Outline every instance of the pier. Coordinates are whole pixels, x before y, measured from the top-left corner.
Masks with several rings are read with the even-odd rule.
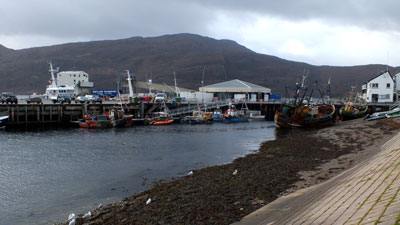
[[[76,121],[83,118],[86,113],[93,114],[99,114],[108,112],[115,107],[123,107],[128,113],[133,114],[135,118],[142,118],[149,113],[157,111],[161,109],[164,103],[141,102],[137,103],[120,104],[117,102],[107,102],[102,104],[17,104],[0,104],[0,112],[4,113],[9,115],[9,126],[35,125],[58,124],[66,125],[71,121]],[[166,104],[171,115],[175,117],[182,117],[190,114],[195,110],[199,109],[212,111],[217,108],[223,110],[227,109],[229,104],[226,100],[225,102],[197,103],[184,102],[180,103],[168,103]],[[249,110],[257,110],[261,111],[261,115],[264,115],[266,120],[271,121],[273,120],[275,112],[282,104],[282,102],[251,102],[246,104]],[[369,107],[369,114],[377,111],[389,110],[389,105],[381,104],[371,104]],[[234,104],[239,110],[243,105],[243,103],[239,102]],[[339,104],[335,104],[337,111],[343,105]]]

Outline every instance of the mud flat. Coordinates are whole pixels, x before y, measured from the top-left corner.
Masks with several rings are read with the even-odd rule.
[[[361,162],[378,153],[382,145],[398,133],[400,119],[395,119],[375,121],[365,121],[361,119],[343,122],[334,126],[318,130],[302,130],[294,129],[288,131],[277,129],[279,139],[263,143],[258,152],[237,159],[230,164],[215,166],[193,171],[193,175],[189,175],[173,180],[159,183],[149,190],[134,195],[112,204],[101,207],[92,211],[92,217],[83,219],[79,214],[75,224],[229,224],[239,221],[247,215],[280,197],[302,188],[309,187],[322,182]],[[146,204],[150,198],[150,203]]]

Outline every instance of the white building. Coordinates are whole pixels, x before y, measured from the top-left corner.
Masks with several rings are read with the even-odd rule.
[[[57,82],[57,85],[62,86],[68,86],[66,85],[74,86],[75,88],[74,94],[76,95],[80,95],[89,94],[90,92],[90,88],[93,88],[94,86],[93,82],[89,82],[89,76],[86,72],[82,71],[63,71],[58,73],[56,78]]]
[[[239,101],[240,100],[245,100],[250,102],[254,102],[262,100],[267,101],[271,93],[271,89],[254,84],[236,79],[234,80],[228,81],[210,85],[199,88],[200,92],[204,92],[213,93],[214,97],[220,99],[231,99]]]
[[[362,95],[363,99],[367,101],[369,103],[373,102],[376,103],[382,103],[393,102],[394,86],[394,80],[389,71],[385,72],[383,72],[377,76],[371,79],[366,83],[362,85]]]

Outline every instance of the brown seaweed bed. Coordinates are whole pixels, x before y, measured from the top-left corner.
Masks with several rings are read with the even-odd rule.
[[[112,204],[93,210],[90,218],[83,219],[79,214],[75,224],[198,224],[230,224],[240,220],[245,216],[279,197],[289,189],[295,189],[294,184],[304,179],[298,172],[318,170],[320,165],[342,155],[356,152],[362,150],[372,143],[358,141],[357,137],[369,138],[376,137],[377,132],[382,135],[394,135],[393,131],[398,123],[394,122],[369,122],[358,120],[360,125],[353,129],[354,122],[345,123],[325,129],[338,137],[341,143],[336,139],[317,134],[325,130],[292,130],[282,137],[276,140],[263,143],[258,152],[236,159],[230,164],[215,166],[193,171],[193,175],[189,175],[166,182],[159,182],[151,189],[134,195]],[[328,173],[328,175],[316,177],[313,182],[306,184],[309,186],[327,179],[335,174]],[[346,169],[343,165],[337,164],[333,169]],[[151,203],[146,206],[146,201],[151,197]],[[237,175],[232,174],[237,169]]]

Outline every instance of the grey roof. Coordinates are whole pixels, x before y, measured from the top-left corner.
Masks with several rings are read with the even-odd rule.
[[[228,81],[205,86],[202,88],[200,88],[200,91],[211,92],[267,92],[271,93],[271,89],[254,84],[236,79],[234,80]]]

